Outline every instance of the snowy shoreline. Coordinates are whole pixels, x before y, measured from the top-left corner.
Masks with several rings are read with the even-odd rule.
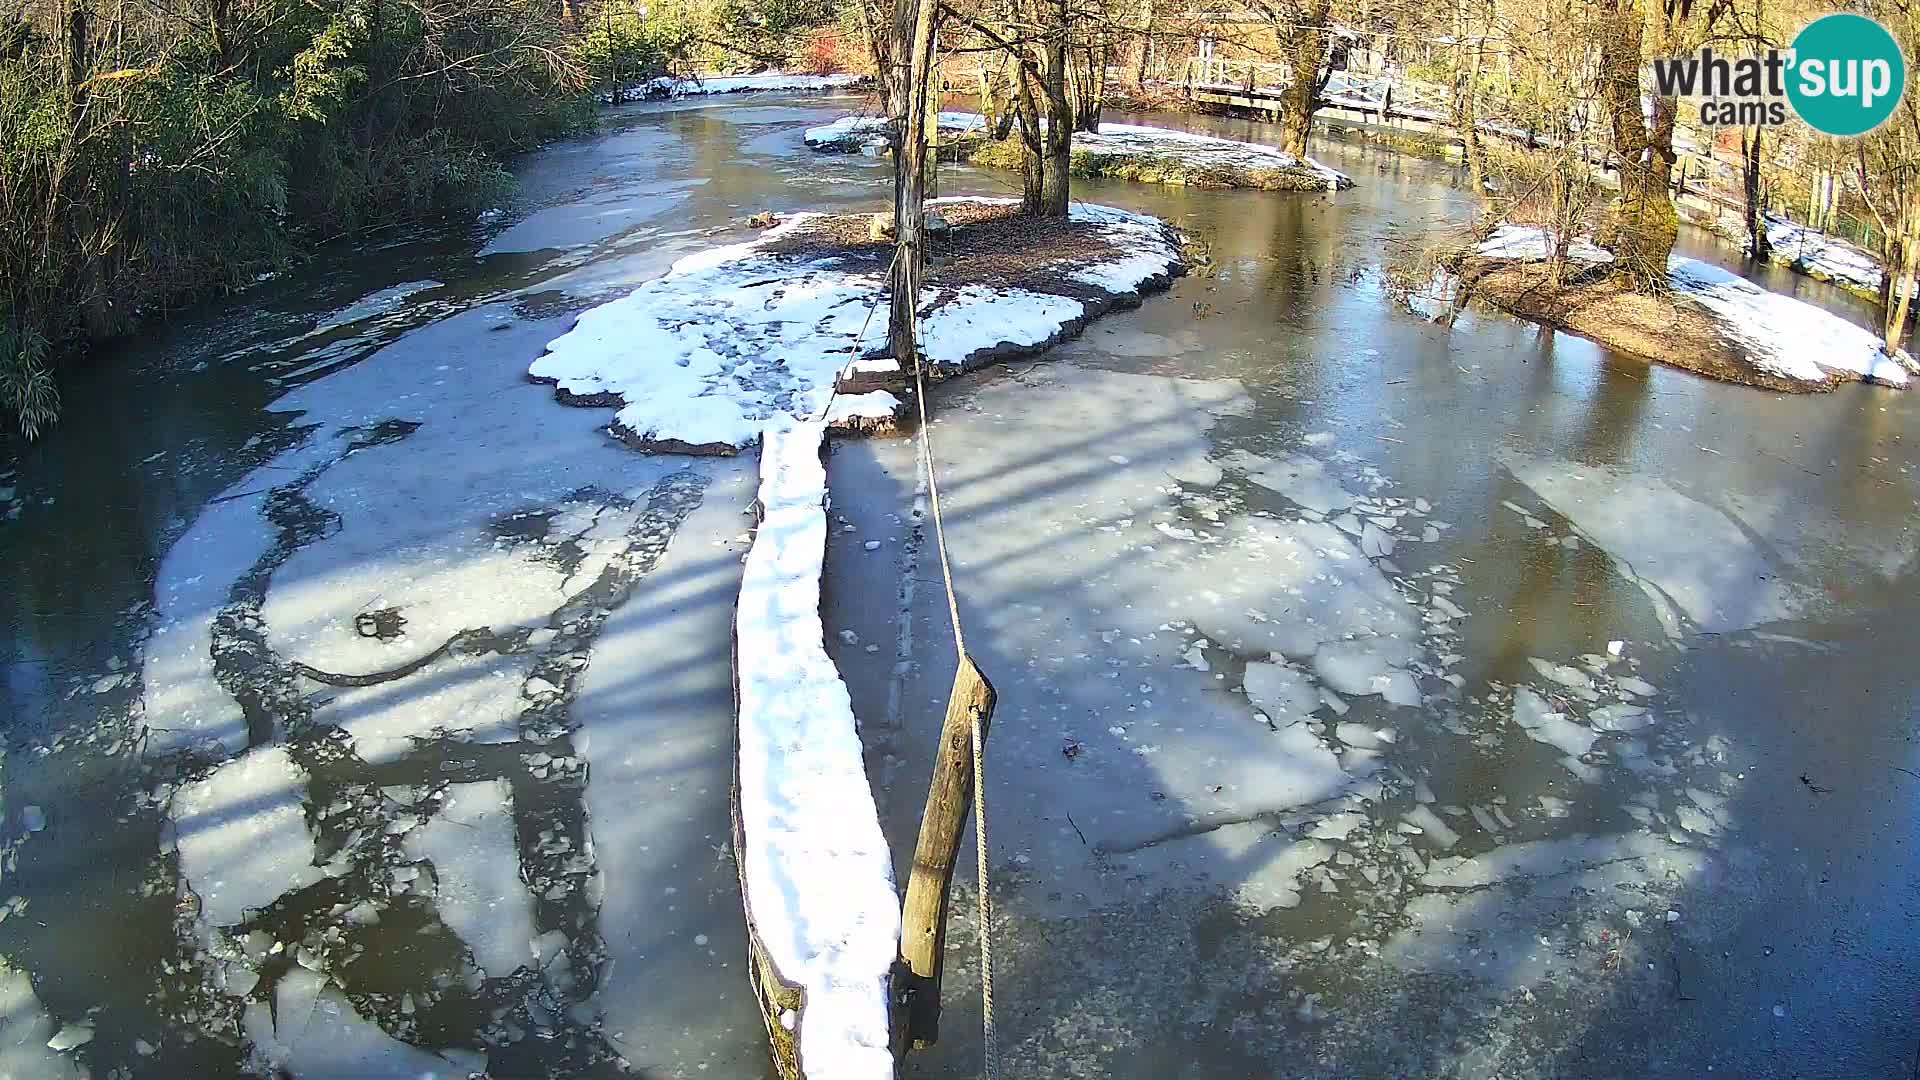
[[[1076,173],[1186,186],[1294,190],[1340,190],[1354,185],[1349,177],[1310,158],[1298,158],[1273,146],[1147,125],[1101,123],[1097,133],[1075,131],[1071,139]],[[887,119],[853,114],[807,130],[803,137],[807,146],[819,152],[877,152],[887,145]],[[986,118],[977,113],[941,112],[938,123],[941,139],[986,135]],[[1004,165],[996,151],[1002,144],[988,143],[974,162],[992,167]]]
[[[755,75],[702,77],[698,75],[685,77],[661,76],[621,88],[617,91],[599,94],[597,98],[603,105],[641,101],[749,92],[833,92],[851,89],[871,81],[866,75],[850,74],[819,75],[776,72],[769,72]]]
[[[891,858],[865,768],[859,730],[847,688],[827,652],[820,607],[827,533],[826,425],[818,420],[767,424],[762,442],[757,533],[746,559],[736,612],[734,638],[737,715],[736,831],[743,902],[758,968],[762,955],[770,969],[751,972],[758,988],[770,980],[799,994],[762,992],[769,1035],[784,1076],[885,1080],[893,1075],[888,985],[901,931]]]
[[[798,212],[754,240],[693,254],[627,296],[588,310],[528,368],[533,381],[553,384],[563,404],[618,408],[609,433],[640,449],[728,455],[757,441],[762,425],[776,417],[823,419],[835,430],[889,430],[906,407],[901,397],[886,389],[836,394],[836,387],[875,370],[865,354],[884,343],[885,264],[862,266],[847,246],[783,252],[782,246],[835,223],[828,215]],[[1070,219],[1104,244],[1101,257],[1064,257],[1047,264],[1050,280],[1046,290],[967,281],[929,286],[923,308],[923,349],[937,367],[951,373],[1041,351],[1080,332],[1089,320],[1113,308],[1137,305],[1143,293],[1164,289],[1184,268],[1176,234],[1156,218],[1084,203],[1073,208]],[[1010,207],[1015,200],[951,199],[930,205]]]
[[[1835,380],[1855,379],[1893,387],[1907,386],[1915,363],[1905,351],[1889,358],[1878,336],[1818,307],[1763,288],[1731,272],[1691,258],[1671,254],[1667,263],[1671,295],[1684,303],[1684,309],[1704,314],[1719,337],[1763,377],[1818,390],[1831,386]],[[1471,251],[1480,258],[1507,263],[1538,263],[1549,257],[1546,231],[1534,226],[1502,225]],[[1569,245],[1568,257],[1572,262],[1592,266],[1611,263],[1613,255],[1582,236]]]

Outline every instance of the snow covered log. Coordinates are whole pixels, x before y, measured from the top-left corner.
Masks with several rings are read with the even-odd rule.
[[[825,649],[819,607],[826,538],[826,475],[822,460],[826,425],[820,421],[768,423],[762,443],[758,529],[746,559],[734,630],[737,723],[733,839],[749,933],[751,974],[782,1080],[892,1080],[895,1060],[891,1039],[889,973],[898,951],[900,918],[888,848],[865,772],[860,741],[848,693]]]

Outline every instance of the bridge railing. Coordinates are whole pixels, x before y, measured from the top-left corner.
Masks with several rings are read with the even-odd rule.
[[[1443,87],[1414,80],[1396,74],[1339,71],[1332,74],[1322,95],[1330,104],[1367,111],[1433,119],[1446,117],[1450,110],[1451,94]],[[1291,66],[1283,62],[1228,58],[1216,56],[1198,56],[1188,59],[1180,81],[1188,90],[1203,89],[1230,91],[1262,96],[1276,96],[1292,82]]]

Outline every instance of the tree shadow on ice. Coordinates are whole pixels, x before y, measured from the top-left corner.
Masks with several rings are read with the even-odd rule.
[[[498,689],[512,704],[495,741],[470,741],[416,720],[378,756],[356,754],[352,732],[370,718],[435,717],[458,729],[466,690],[498,674],[478,667],[402,670],[349,690],[332,690],[279,659],[264,636],[248,649],[255,661],[226,684],[231,691],[266,680],[310,683],[307,691],[254,693],[263,706],[303,701],[301,715],[271,715],[267,730],[286,734],[226,762],[189,768],[184,782],[219,789],[211,812],[188,817],[170,839],[192,855],[193,886],[258,877],[262,848],[254,824],[290,810],[322,873],[308,886],[266,883],[241,920],[212,927],[216,942],[279,941],[269,958],[224,957],[207,970],[191,929],[156,1001],[161,1023],[106,1017],[82,1057],[104,1068],[131,1060],[134,1036],[150,1040],[154,1067],[207,1067],[206,1054],[235,1036],[192,1037],[223,1013],[235,1031],[243,998],[273,1002],[296,957],[340,982],[351,1008],[403,1043],[486,1049],[500,1075],[612,1075],[629,1063],[645,1072],[674,1055],[763,1067],[757,1016],[735,957],[744,955],[737,888],[726,849],[731,701],[726,642],[739,565],[734,553],[704,550],[707,541],[732,536],[738,507],[716,509],[682,554],[627,581],[588,587],[542,621],[556,648],[534,651]],[[467,920],[436,910],[458,870],[408,847],[411,836],[438,823],[436,806],[457,789],[505,781],[509,817],[492,825],[532,902],[531,958],[508,971],[482,970],[469,931],[498,940],[486,909],[461,900]],[[269,750],[292,749],[298,768],[284,784],[234,792],[218,778]],[[259,976],[237,1000],[204,979],[236,962]],[[531,636],[519,631],[485,644],[501,656],[527,654]],[[264,593],[285,556],[283,547],[254,578]],[[608,799],[591,793],[586,761],[597,761]],[[356,695],[333,715],[313,692]],[[325,1070],[329,1047],[309,1047],[304,1068]],[[193,922],[199,898],[190,890],[178,913]],[[47,878],[55,893],[86,868]],[[639,538],[659,555],[668,541],[656,533]],[[294,545],[325,539],[327,530],[303,530]],[[164,882],[181,872],[165,857],[158,868]],[[574,680],[589,652],[596,665]]]
[[[1140,548],[1097,539],[1156,511],[1138,467],[1182,457],[1207,425],[1190,413],[1125,409],[1064,434],[1004,430],[1007,412],[985,387],[948,398],[936,440],[968,646],[1001,693],[988,759],[996,854],[996,989],[1003,1050],[1026,1067],[1117,1076],[1561,1074],[1572,1051],[1657,1022],[1658,1012],[1619,1013],[1647,992],[1629,909],[1651,929],[1671,904],[1721,888],[1723,856],[1713,845],[1681,846],[1636,830],[1622,806],[1651,783],[1661,813],[1674,811],[1670,778],[1722,772],[1722,759],[1684,756],[1712,733],[1676,725],[1676,742],[1626,756],[1590,785],[1507,724],[1504,704],[1479,701],[1489,685],[1530,675],[1527,619],[1472,669],[1472,694],[1445,695],[1420,718],[1350,700],[1357,717],[1398,725],[1401,741],[1362,784],[1370,797],[1357,804],[1336,796],[1222,814],[1175,745],[1184,740],[1226,772],[1234,754],[1258,758],[1265,729],[1203,676],[1233,669],[1174,674],[1181,653],[1153,636],[1180,613],[1155,596],[1170,575],[1129,575]],[[836,513],[824,610],[831,648],[853,693],[898,867],[907,865],[951,662],[941,585],[915,499],[912,449],[899,443],[839,444],[832,462]],[[935,1075],[970,1068],[979,1046],[970,889],[957,883],[942,1045],[908,1061],[910,1074]],[[1482,584],[1520,599],[1577,589],[1597,571],[1590,565],[1557,584],[1572,553],[1545,555]],[[1408,833],[1397,824],[1426,804],[1408,790],[1430,778],[1444,801],[1475,802],[1475,813]],[[910,595],[870,588],[880,556],[865,543],[883,535],[888,569],[909,575]],[[1541,544],[1516,516],[1492,545],[1523,555]],[[1504,786],[1543,793],[1537,809],[1484,794]],[[1642,600],[1630,623],[1654,635],[1656,622]],[[1744,808],[1737,799],[1719,808],[1730,830]],[[1108,487],[1115,474],[1129,474],[1133,493]],[[1129,735],[1119,748],[1100,738],[1110,728]],[[1456,740],[1427,729],[1466,724]],[[1485,513],[1501,513],[1497,485]],[[1367,823],[1328,823],[1353,812]]]

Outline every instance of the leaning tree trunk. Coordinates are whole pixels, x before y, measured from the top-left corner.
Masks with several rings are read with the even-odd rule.
[[[1281,131],[1279,143],[1281,149],[1297,157],[1306,157],[1314,111],[1318,109],[1323,66],[1327,61],[1331,39],[1330,26],[1331,0],[1304,0],[1297,7],[1298,17],[1292,31],[1288,52],[1290,70],[1288,86],[1282,91],[1280,114]]]
[[[1601,235],[1621,267],[1629,274],[1636,291],[1662,292],[1667,286],[1667,262],[1677,238],[1678,217],[1669,192],[1673,161],[1672,138],[1677,109],[1672,97],[1654,97],[1651,128],[1643,111],[1640,73],[1643,65],[1643,28],[1634,0],[1601,0],[1598,90],[1601,103],[1609,119],[1620,190]]]

